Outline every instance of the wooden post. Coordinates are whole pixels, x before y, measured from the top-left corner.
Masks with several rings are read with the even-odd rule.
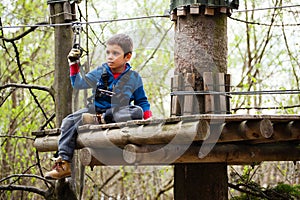
[[[68,26],[55,26],[55,34],[54,38],[55,42],[55,69],[54,73],[55,77],[54,83],[56,107],[55,111],[56,115],[56,126],[60,127],[62,121],[64,117],[65,117],[72,112],[72,87],[70,83],[69,76],[69,69],[68,65],[67,56],[72,46],[72,28],[69,24]],[[67,8],[69,6],[63,5],[66,3],[54,3],[49,5],[50,9],[51,19],[52,24],[58,24],[65,23],[65,19],[64,8]]]
[[[70,83],[69,74],[69,67],[67,59],[67,56],[72,46],[72,28],[69,24],[65,26],[55,26],[55,34],[54,38],[55,48],[55,56],[54,85],[53,85],[55,92],[55,102],[56,126],[60,128],[62,121],[66,116],[72,112],[72,87]],[[48,1],[50,9],[51,24],[62,24],[68,22],[73,19],[71,13],[72,9],[69,1]],[[66,181],[63,179],[61,179],[56,182],[56,186],[55,188],[57,196],[57,199],[76,199],[76,193],[74,190],[74,186],[73,181]],[[72,165],[73,168],[72,171],[74,175],[74,165]]]

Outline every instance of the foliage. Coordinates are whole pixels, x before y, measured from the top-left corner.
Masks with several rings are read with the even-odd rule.
[[[299,14],[295,8],[267,9],[259,11],[254,9],[259,8],[278,7],[287,5],[293,2],[276,0],[271,2],[263,1],[259,2],[251,0],[241,2],[240,10],[249,9],[248,12],[233,13],[229,22],[229,42],[229,72],[236,75],[232,79],[233,86],[232,90],[239,91],[244,91],[298,89],[299,87],[299,70],[295,70],[299,67],[298,59],[299,61],[299,44],[288,38],[298,35],[297,30],[293,25],[297,20]],[[299,95],[254,95],[250,96],[234,96],[232,102],[234,111],[239,111],[239,113],[288,113],[290,114],[299,112],[298,106],[299,104]],[[253,109],[262,107],[271,109]]]
[[[259,179],[262,178],[273,175],[268,172],[264,170],[270,170],[270,166],[272,167],[273,162],[268,165],[260,164],[256,166],[245,166],[241,168],[239,173],[237,169],[231,168],[230,178],[233,183],[228,184],[231,189],[232,199],[239,200],[244,200],[248,199],[255,200],[269,200],[267,199],[276,200],[282,200],[289,199],[291,200],[300,198],[300,185],[295,183],[298,177],[297,173],[287,181],[283,182],[289,175],[286,169],[290,168],[285,166],[287,163],[280,162],[282,163],[277,164],[277,168],[282,173],[278,173],[276,179],[280,181],[272,184],[272,181],[270,181],[266,184]],[[290,164],[290,167],[296,167],[294,164]],[[264,183],[265,186],[261,186],[260,183]],[[239,194],[233,192],[238,190]],[[259,175],[263,172],[263,176]]]
[[[40,199],[52,192],[49,188],[51,184],[42,178],[43,172],[50,169],[50,158],[53,153],[38,153],[33,146],[33,139],[31,132],[38,130],[45,124],[45,128],[55,128],[55,123],[53,118],[55,103],[53,99],[54,62],[53,27],[21,27],[0,29],[1,60],[0,65],[0,104],[1,108],[0,135],[1,150],[0,157],[1,162],[0,185],[1,190],[0,199]],[[228,20],[229,49],[228,70],[232,77],[233,90],[294,89],[299,89],[299,44],[292,39],[299,37],[297,29],[291,26],[274,26],[298,21],[299,14],[291,8],[287,10],[279,9],[272,9],[262,12],[258,11],[234,13]],[[169,115],[169,105],[170,79],[173,73],[174,64],[173,59],[173,23],[167,18],[155,18],[117,21],[113,22],[94,23],[84,27],[82,42],[83,47],[89,54],[85,52],[81,62],[86,63],[86,70],[92,69],[101,64],[104,60],[105,41],[113,34],[124,31],[133,37],[135,50],[131,65],[142,75],[153,112],[156,117],[165,117]],[[104,167],[98,167],[91,171],[87,169],[83,199],[101,198],[101,196],[114,198],[123,197],[150,199],[173,199],[171,190],[173,185],[172,167],[163,167],[145,168],[125,167],[118,168]],[[169,1],[165,0],[157,1],[141,1],[137,0],[123,1],[114,0],[110,1],[90,0],[87,5],[88,9],[86,14],[84,0],[79,6],[78,19],[93,21],[112,19],[122,19],[141,16],[163,15],[169,7]],[[30,1],[26,0],[10,1],[6,0],[1,2],[0,9],[1,22],[3,26],[16,25],[37,24],[48,20],[49,14],[45,0]],[[254,109],[239,109],[243,107],[271,107],[275,106],[281,108],[275,113],[297,113],[300,109],[291,106],[299,104],[299,96],[286,95],[273,97],[251,96],[252,97],[235,96],[232,101],[233,108],[244,113]],[[253,181],[251,170],[245,168],[240,179],[234,179],[237,184],[246,183],[265,192],[270,190],[278,192],[285,191],[294,197],[299,197],[299,185],[284,183],[264,189]],[[265,1],[261,2],[245,0],[240,9],[247,9],[290,4],[293,1]],[[81,101],[85,93],[80,93],[79,97],[81,104],[75,105],[75,109],[84,106],[85,102]],[[14,185],[27,186],[18,191]],[[271,183],[268,179],[259,183]],[[255,23],[264,23],[270,25],[264,26]],[[240,18],[248,22],[235,21]],[[276,175],[281,174],[285,170],[280,170]],[[258,112],[270,112],[268,109]],[[39,195],[33,188],[39,189]],[[131,9],[123,9],[129,5]],[[271,166],[272,170],[277,167]],[[258,174],[259,170],[254,173]]]

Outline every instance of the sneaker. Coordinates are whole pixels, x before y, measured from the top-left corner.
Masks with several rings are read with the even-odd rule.
[[[52,159],[55,161],[55,165],[53,166],[51,171],[46,173],[45,176],[46,179],[49,179],[56,180],[68,177],[72,176],[71,175],[71,170],[70,163],[66,161],[62,160],[62,158],[60,157]]]
[[[82,122],[83,126],[85,124],[91,124],[96,125],[103,124],[105,123],[101,114],[97,114],[83,113],[82,116]]]

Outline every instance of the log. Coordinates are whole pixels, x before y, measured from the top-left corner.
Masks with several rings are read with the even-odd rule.
[[[122,153],[122,149],[116,148],[93,148],[85,147],[79,151],[79,159],[83,166],[90,166],[92,167],[102,165],[126,165],[127,163],[123,158]]]
[[[123,157],[126,162],[130,164],[139,163],[142,161],[149,163],[156,163],[154,162],[160,160],[163,161],[166,157],[166,152],[164,148],[156,149],[155,146],[151,145],[145,146],[138,146],[133,144],[129,144],[125,146],[123,150]]]
[[[259,141],[268,138],[270,138],[273,134],[274,133],[273,128],[271,121],[267,119],[262,119],[264,120],[247,120],[240,122],[234,122],[236,121],[224,123],[224,121],[220,120],[216,120],[212,123],[210,125],[210,129],[214,131],[210,134],[207,140],[205,140],[205,143],[216,143],[216,142],[220,143],[238,141],[245,141],[254,140],[254,139]]]
[[[195,121],[180,121],[174,124],[173,123],[169,124],[159,123],[160,124],[137,125],[127,126],[117,129],[118,128],[108,129],[101,129],[101,126],[97,125],[93,125],[81,127],[78,131],[77,144],[77,148],[89,147],[93,148],[106,147],[123,147],[129,143],[141,144],[166,144],[170,143],[181,144],[191,144],[194,140],[199,141],[203,140],[207,138],[209,134],[209,124],[204,120],[197,120]],[[58,136],[47,136],[49,137],[36,138],[34,145],[37,149],[37,150],[42,152],[49,151],[53,151],[57,150]]]
[[[48,135],[50,136],[41,137],[37,137],[34,142],[34,146],[38,151],[43,152],[57,151],[58,147],[58,140],[59,136],[52,136]]]
[[[183,143],[188,144],[194,141],[202,141],[206,140],[205,143],[219,143],[245,141],[249,143],[268,143],[284,141],[300,141],[300,121],[298,115],[279,115],[275,116],[271,115],[211,115],[207,114],[205,115],[200,115],[173,117],[163,120],[153,120],[149,121],[145,120],[130,121],[125,123],[120,123],[100,125],[86,125],[79,127],[79,135],[77,141],[77,148],[90,147],[110,147],[114,146],[123,147],[130,143],[142,145],[153,144],[179,144]],[[34,141],[34,145],[40,152],[56,151],[59,137],[57,134],[59,129],[53,129],[53,131],[49,130],[41,131],[43,132],[34,134],[38,136]],[[48,133],[51,135],[43,136]],[[209,134],[212,137],[208,138]]]
[[[245,139],[256,139],[262,137],[266,138],[270,138],[273,134],[274,133],[273,126],[270,120],[268,119],[263,119],[261,120],[249,120],[243,121],[240,125],[239,129],[241,133],[245,136]]]
[[[191,146],[188,151],[184,152],[186,153],[174,162],[176,163],[185,163],[189,162],[194,163],[194,162],[205,163],[227,163],[232,165],[235,164],[247,164],[266,161],[296,161],[300,159],[300,151],[299,144],[287,143],[278,143],[274,144],[220,144],[216,144],[211,152],[207,156],[202,159],[196,158],[196,153],[197,155],[200,148],[196,145]]]
[[[199,151],[201,144],[194,143],[188,147],[184,145],[147,145],[139,146],[132,144],[128,144],[124,150],[116,151],[118,150],[97,149],[83,148],[80,153],[80,159],[83,165],[87,166],[108,165],[164,165],[169,164],[192,163],[225,163],[233,165],[234,164],[248,164],[265,161],[297,161],[300,157],[300,151],[299,144],[289,143],[263,144],[248,145],[246,144],[216,144],[212,150],[208,155],[201,159],[198,156]],[[101,158],[99,160],[95,157]]]

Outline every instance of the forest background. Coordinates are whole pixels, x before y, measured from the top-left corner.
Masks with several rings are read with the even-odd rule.
[[[1,117],[0,126],[1,162],[0,185],[0,199],[43,199],[49,186],[40,174],[50,169],[52,153],[38,153],[33,146],[34,138],[31,133],[40,129],[46,122],[50,121],[45,128],[55,128],[55,120],[51,120],[54,115],[55,103],[53,99],[54,61],[54,28],[49,26],[31,27],[26,25],[49,23],[49,12],[46,0],[23,0],[11,1],[5,0],[0,3],[0,39],[0,52],[1,56],[0,69],[0,95]],[[105,61],[105,41],[115,33],[125,32],[133,38],[135,50],[131,64],[142,76],[154,116],[158,118],[170,116],[170,82],[174,69],[173,49],[174,45],[174,26],[168,15],[170,2],[166,0],[153,0],[145,1],[131,0],[127,1],[113,0],[107,2],[98,0],[81,1],[77,8],[77,18],[83,22],[86,20],[96,22],[84,27],[82,34],[82,46],[89,52],[88,57],[85,53],[81,62],[92,69]],[[300,6],[296,0],[270,0],[259,2],[252,0],[240,1],[239,10],[233,12],[228,19],[228,73],[232,75],[231,91],[288,90],[299,90],[300,71],[299,24]],[[173,166],[156,166],[154,167],[97,167],[92,171],[87,168],[85,183],[82,199],[98,199],[105,197],[116,199],[173,199]],[[266,162],[253,166],[230,166],[228,171],[231,184],[256,182],[253,187],[262,191],[283,184],[294,186],[300,185],[300,162]],[[231,100],[232,113],[283,114],[298,114],[300,103],[299,94],[282,94],[280,95],[266,95],[234,96]],[[74,91],[74,111],[84,106],[84,92],[80,93]],[[230,198],[240,194],[232,188],[228,189]],[[299,190],[291,189],[295,196],[300,194]],[[135,20],[124,20],[135,17]],[[115,20],[103,22],[111,19]]]

